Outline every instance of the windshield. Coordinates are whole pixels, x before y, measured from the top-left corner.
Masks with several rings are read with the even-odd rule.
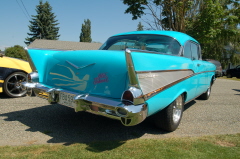
[[[135,49],[151,51],[163,53],[170,54],[178,55],[181,47],[177,40],[171,37],[160,35],[154,35],[136,34],[131,34],[133,35],[129,35],[115,36],[108,39],[105,44],[103,44],[100,48],[100,50],[124,50],[127,48],[131,49]]]

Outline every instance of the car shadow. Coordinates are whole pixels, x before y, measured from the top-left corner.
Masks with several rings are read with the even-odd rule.
[[[231,89],[237,92],[240,92],[240,90],[238,89]],[[236,95],[240,95],[240,94],[234,94]]]
[[[184,108],[184,112],[185,111],[195,104],[197,102],[194,100],[190,101],[189,103],[185,104]]]
[[[113,149],[125,143],[127,140],[139,138],[145,134],[154,134],[158,135],[170,133],[156,128],[153,123],[151,118],[147,118],[146,120],[139,124],[135,126],[127,127],[122,125],[120,121],[111,119],[104,117],[92,114],[85,112],[74,112],[74,109],[65,106],[54,104],[35,108],[1,114],[0,115],[1,116],[5,117],[4,121],[16,121],[20,122],[28,127],[30,127],[24,131],[36,132],[40,132],[47,135],[51,137],[46,143],[60,143],[65,145],[69,145],[77,143],[84,143],[88,145],[87,149],[93,151],[98,152]],[[101,146],[101,148],[95,144],[99,141],[105,141],[106,145]],[[192,106],[195,102],[191,102],[186,105],[185,110]]]

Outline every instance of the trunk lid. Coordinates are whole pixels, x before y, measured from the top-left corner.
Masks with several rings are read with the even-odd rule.
[[[127,86],[127,72],[125,56],[124,51],[117,51],[97,50],[85,51],[70,51],[56,52],[52,54],[52,60],[48,60],[48,66],[44,75],[45,77],[43,81],[44,84],[57,88],[64,89],[82,94],[88,94],[108,97],[115,98],[121,98],[122,93],[126,90]]]

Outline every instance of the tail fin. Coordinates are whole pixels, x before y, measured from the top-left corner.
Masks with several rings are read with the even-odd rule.
[[[42,82],[44,77],[43,76],[47,70],[47,66],[52,63],[47,62],[52,58],[52,54],[53,54],[60,51],[58,50],[50,50],[38,49],[34,49],[30,48],[32,49],[28,49],[28,53],[27,54],[30,65],[33,71],[34,72],[38,72],[39,74],[39,82]]]

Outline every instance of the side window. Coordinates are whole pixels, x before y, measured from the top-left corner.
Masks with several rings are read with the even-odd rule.
[[[191,43],[189,42],[187,42],[184,47],[184,57],[192,59],[190,58],[192,58],[191,53]]]
[[[184,57],[190,58],[190,59],[194,60],[198,60],[200,59],[199,52],[200,54],[200,49],[198,45],[194,43],[190,42],[187,42],[184,47]]]
[[[193,60],[199,60],[199,52],[198,45],[197,45],[193,43],[191,43],[192,59]]]

